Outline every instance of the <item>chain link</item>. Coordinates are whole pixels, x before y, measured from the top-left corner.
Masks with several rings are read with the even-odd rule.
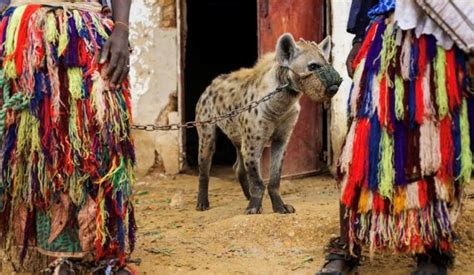
[[[130,127],[134,130],[153,132],[154,131],[176,131],[182,129],[191,129],[199,126],[206,125],[212,125],[216,124],[221,121],[233,118],[243,113],[251,110],[255,108],[261,104],[271,99],[275,95],[283,90],[289,86],[289,83],[279,86],[274,90],[260,99],[252,102],[246,106],[239,108],[233,110],[226,114],[213,117],[207,120],[200,121],[198,120],[194,121],[190,121],[183,124],[179,124],[157,125],[152,124],[144,125],[133,125]]]

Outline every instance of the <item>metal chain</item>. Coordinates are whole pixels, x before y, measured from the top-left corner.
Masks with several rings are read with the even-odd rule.
[[[239,108],[233,110],[226,114],[213,117],[207,120],[202,120],[190,121],[183,124],[179,124],[159,125],[150,124],[146,125],[132,125],[131,128],[135,130],[148,131],[150,132],[155,131],[174,131],[182,129],[190,129],[198,126],[207,125],[213,125],[221,121],[231,118],[233,118],[244,112],[249,111],[263,103],[269,100],[275,95],[283,90],[289,86],[289,83],[278,86],[275,90],[258,100],[252,102],[246,106]]]

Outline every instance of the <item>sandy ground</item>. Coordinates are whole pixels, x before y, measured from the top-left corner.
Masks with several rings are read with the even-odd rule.
[[[249,216],[243,214],[247,203],[230,168],[214,168],[210,186],[210,196],[211,210],[204,212],[194,211],[198,178],[194,175],[180,175],[176,177],[150,176],[140,179],[137,185],[135,202],[139,229],[137,248],[133,258],[140,258],[142,263],[138,268],[140,274],[312,274],[322,265],[324,256],[323,249],[328,239],[338,233],[338,191],[332,178],[328,176],[323,176],[282,182],[282,193],[284,200],[296,208],[296,214],[284,215],[272,213],[269,197],[265,196],[263,214]],[[466,199],[464,214],[457,226],[460,241],[457,245],[457,256],[455,269],[450,274],[473,274],[474,266],[474,199]],[[410,256],[396,255],[378,255],[373,261],[365,260],[359,270],[359,274],[408,274],[414,268],[414,259]],[[467,193],[474,193],[474,187],[470,187]]]

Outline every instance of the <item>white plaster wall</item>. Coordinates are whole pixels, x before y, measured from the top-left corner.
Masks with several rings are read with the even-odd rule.
[[[131,17],[131,41],[134,51],[131,58],[131,71],[130,75],[132,86],[133,114],[134,124],[154,124],[160,112],[168,103],[169,94],[176,93],[177,89],[178,63],[177,28],[163,29],[159,27],[160,13],[160,8],[157,0],[133,0],[132,4]],[[154,163],[156,151],[162,157],[166,172],[170,174],[179,173],[179,157],[178,132],[152,132],[134,131],[137,160],[137,171],[139,175],[147,172]],[[179,116],[177,112],[168,114],[171,123],[179,121]]]
[[[346,32],[346,27],[350,9],[351,1],[345,0],[331,0],[332,8],[332,30],[333,48],[332,52],[333,64],[336,70],[340,73],[344,80],[336,96],[332,99],[331,110],[331,122],[330,131],[332,147],[332,162],[330,168],[331,171],[334,175],[335,169],[335,164],[340,153],[347,130],[347,102],[352,81],[347,74],[346,66],[345,64],[347,55],[351,49],[353,35]]]

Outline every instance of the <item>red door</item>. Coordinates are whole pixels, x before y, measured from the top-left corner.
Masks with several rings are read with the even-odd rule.
[[[276,42],[280,35],[285,32],[291,33],[296,40],[303,39],[319,42],[323,39],[324,29],[324,0],[258,0],[258,19],[259,53],[261,55],[270,51],[274,51]],[[321,104],[312,102],[309,98],[303,97],[300,102],[301,106],[301,111],[300,116],[289,143],[286,156],[283,167],[282,176],[287,178],[292,177],[300,177],[315,174],[322,170],[323,164],[321,160],[321,156],[323,152],[323,109]],[[267,147],[263,154],[262,163],[262,171],[264,178],[268,178],[270,159],[270,151]]]

